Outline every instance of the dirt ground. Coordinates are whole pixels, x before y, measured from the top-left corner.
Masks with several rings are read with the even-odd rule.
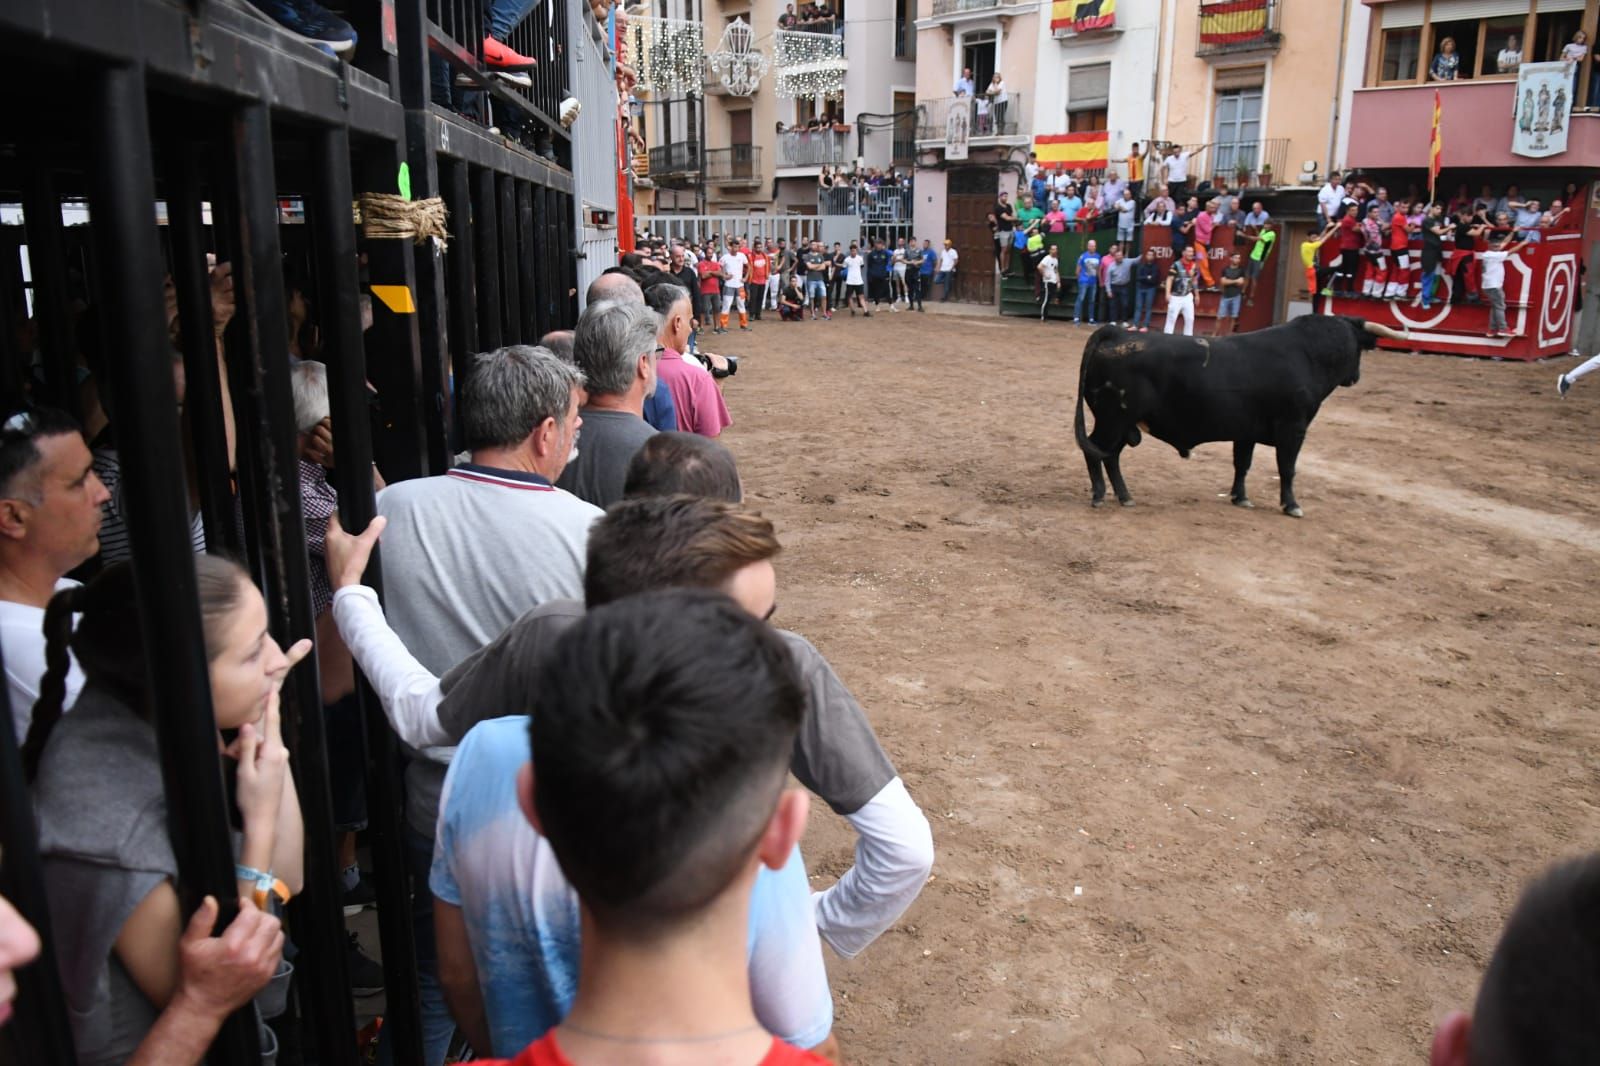
[[[747,357],[727,395],[737,423],[728,433],[753,503],[776,521],[783,541],[777,621],[812,638],[859,698],[936,835],[935,874],[902,922],[853,961],[831,960],[841,1044],[852,1063],[1422,1063],[1435,1021],[1472,997],[1500,926],[1525,881],[1552,860],[1595,846],[1600,763],[1597,554],[1600,550],[1600,383],[1558,400],[1552,383],[1570,360],[1528,366],[1382,353],[1365,358],[1360,385],[1334,393],[1308,434],[1296,485],[1304,520],[1279,514],[1271,451],[1258,449],[1252,485],[1257,511],[1229,507],[1230,448],[1207,444],[1188,461],[1148,437],[1122,464],[1138,507],[1094,510],[1070,418],[1085,328],[927,314],[790,325],[769,321],[714,346]],[[804,846],[818,888],[848,867],[853,833],[818,803]]]

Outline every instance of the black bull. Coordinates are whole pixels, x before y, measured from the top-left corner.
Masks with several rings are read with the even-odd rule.
[[[1305,315],[1284,325],[1219,339],[1136,334],[1112,325],[1100,328],[1090,339],[1082,356],[1074,433],[1087,461],[1095,507],[1104,504],[1106,474],[1123,506],[1134,503],[1119,469],[1122,449],[1140,443],[1141,430],[1172,445],[1185,459],[1199,443],[1233,441],[1235,476],[1230,496],[1236,506],[1251,507],[1244,485],[1256,443],[1276,447],[1282,509],[1295,518],[1303,514],[1293,495],[1294,466],[1308,427],[1325,399],[1339,386],[1354,386],[1359,379],[1361,351],[1375,347],[1378,336],[1403,337],[1392,329],[1354,317]],[[1085,432],[1085,403],[1094,415],[1094,431]]]

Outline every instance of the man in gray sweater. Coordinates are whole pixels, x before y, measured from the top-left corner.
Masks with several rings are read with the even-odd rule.
[[[477,355],[460,391],[461,425],[472,459],[443,475],[395,483],[378,495],[378,513],[388,523],[384,543],[385,604],[392,627],[430,669],[442,674],[496,637],[527,610],[547,602],[581,597],[589,527],[602,511],[554,485],[566,467],[584,420],[577,409],[584,375],[545,349],[516,345]],[[407,769],[407,853],[413,879],[415,932],[423,1015],[425,1064],[441,1064],[453,1026],[438,986],[429,878],[440,792],[453,748],[442,747],[418,751]]]
[[[603,509],[622,498],[627,467],[640,446],[657,431],[642,417],[645,400],[657,387],[656,362],[660,349],[656,341],[660,317],[639,299],[611,299],[589,304],[578,321],[574,338],[574,357],[586,380],[589,400],[581,412],[584,426],[576,455],[558,481],[560,487]]]

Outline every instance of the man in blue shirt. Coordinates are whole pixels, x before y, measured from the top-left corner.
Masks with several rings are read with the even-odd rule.
[[[875,307],[884,302],[890,302],[891,310],[898,310],[889,299],[889,277],[891,262],[891,256],[885,245],[883,238],[879,237],[873,239],[873,245],[866,257],[868,298]]]
[[[1079,257],[1077,263],[1077,293],[1075,302],[1074,323],[1080,323],[1087,302],[1089,324],[1095,324],[1094,314],[1098,286],[1101,257],[1097,251],[1096,242],[1092,239],[1087,242],[1085,250]]]
[[[921,251],[921,264],[918,272],[918,287],[916,293],[916,308],[919,312],[926,311],[922,301],[933,284],[938,258],[938,254],[931,244],[931,240],[924,239]]]

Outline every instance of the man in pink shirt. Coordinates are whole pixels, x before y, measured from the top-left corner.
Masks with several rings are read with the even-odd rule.
[[[650,286],[645,293],[646,302],[661,318],[657,341],[661,347],[657,367],[658,380],[670,390],[677,413],[678,430],[715,438],[732,422],[722,395],[710,373],[697,363],[686,360],[682,355],[690,334],[693,313],[691,297],[686,288],[674,283],[664,282]]]
[[[1206,205],[1206,209],[1195,219],[1194,240],[1197,265],[1206,287],[1214,289],[1215,285],[1210,265],[1210,248],[1216,221],[1215,211],[1217,206],[1217,200],[1212,200]]]

